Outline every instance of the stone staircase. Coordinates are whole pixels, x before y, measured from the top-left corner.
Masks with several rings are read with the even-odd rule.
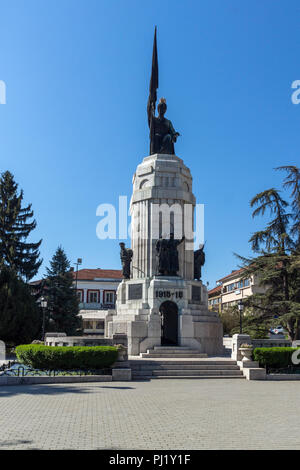
[[[129,362],[132,370],[132,380],[138,380],[163,379],[222,379],[228,378],[233,379],[237,379],[245,378],[236,361],[226,358],[213,358],[187,347],[172,347],[156,347],[152,350],[148,350],[147,353],[142,353],[138,358],[131,357]]]
[[[200,354],[198,350],[187,347],[175,346],[158,346],[153,349],[147,351],[147,353],[142,353],[139,357],[146,358],[206,358],[208,354],[201,353]]]

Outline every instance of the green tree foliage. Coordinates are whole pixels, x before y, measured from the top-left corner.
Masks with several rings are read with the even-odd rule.
[[[33,218],[33,211],[30,203],[24,207],[22,206],[23,196],[23,191],[18,192],[18,186],[15,182],[12,174],[8,170],[0,176],[0,266],[7,266],[14,270],[16,274],[28,281],[37,273],[42,262],[39,258],[40,254],[39,249],[41,242],[33,243],[27,242],[28,237],[36,227],[36,222]]]
[[[239,332],[239,324],[240,322],[238,309],[237,305],[236,305],[225,308],[221,311],[220,316],[223,326],[223,331],[224,335],[231,335]],[[231,332],[234,330],[234,333]]]
[[[73,285],[73,275],[70,269],[70,263],[62,247],[58,247],[50,263],[50,267],[47,270],[47,275],[45,291],[48,303],[47,310],[47,315],[46,330],[49,330],[57,332],[65,332],[69,335],[75,334],[77,330],[81,327],[81,319],[78,317],[79,307],[78,297]]]
[[[291,193],[292,203],[291,202],[293,224],[291,228],[291,232],[292,236],[296,238],[296,246],[299,250],[300,242],[300,169],[295,166],[282,166],[275,169],[280,170],[287,171],[287,175],[282,186],[286,189],[290,189]]]
[[[242,318],[242,330],[243,334],[249,334],[252,338],[261,339],[266,339],[268,336],[268,332],[271,326],[266,322],[261,322],[259,323],[253,322],[254,309],[251,307],[247,307],[243,309]],[[238,309],[238,305],[233,305],[226,308],[220,313],[220,317],[223,324],[223,328],[224,334],[227,334],[231,336],[235,334],[240,333],[240,313]]]
[[[34,298],[31,294],[29,287],[19,278],[13,270],[5,266],[0,270],[0,339],[9,344],[17,344],[29,342],[38,337],[41,326],[41,321],[40,312]]]
[[[271,325],[276,317],[276,324],[281,323],[287,330],[291,340],[299,339],[300,335],[300,247],[299,243],[300,183],[300,170],[295,167],[287,166],[278,168],[287,171],[288,175],[284,183],[284,188],[291,188],[291,205],[282,198],[279,191],[273,188],[262,192],[255,196],[250,203],[252,208],[255,208],[252,215],[254,217],[268,213],[271,219],[265,228],[253,234],[249,240],[253,250],[258,255],[250,258],[239,257],[243,262],[245,269],[243,273],[243,278],[255,276],[261,286],[266,289],[266,293],[256,293],[245,301],[246,306],[253,306],[256,313],[250,321],[250,325],[267,323]]]

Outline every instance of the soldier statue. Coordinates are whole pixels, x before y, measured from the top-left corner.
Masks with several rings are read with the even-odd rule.
[[[167,109],[167,106],[165,98],[161,98],[157,106],[158,113],[158,117],[155,116],[155,110],[152,106],[148,114],[148,119],[150,130],[150,155],[157,153],[164,154],[175,154],[174,145],[177,139],[180,134],[176,132],[172,124],[172,122],[164,117]]]
[[[202,275],[201,271],[201,267],[205,264],[205,258],[204,247],[204,243],[203,245],[199,245],[199,249],[194,252],[194,279],[199,280],[201,279],[201,275]]]
[[[123,278],[128,279],[130,279],[130,267],[133,255],[133,251],[130,249],[125,247],[125,243],[121,242],[122,243],[119,243],[121,249],[120,253],[120,257],[122,265]]]
[[[174,235],[172,232],[170,235],[170,239],[162,239],[162,237],[159,238],[156,243],[157,261],[157,266],[159,275],[172,276],[177,276],[177,272],[179,271],[179,265],[178,250],[177,248],[185,238],[183,236],[181,240],[174,239]]]
[[[169,260],[168,244],[168,240],[164,239],[160,236],[156,243],[157,265],[157,270],[159,274],[163,275],[167,275],[170,269]]]
[[[179,271],[179,263],[178,250],[178,246],[184,241],[185,237],[184,236],[180,239],[182,240],[174,239],[174,233],[170,233],[170,239],[168,242],[169,251],[170,263],[170,270],[169,274],[172,276],[176,276],[178,271]]]

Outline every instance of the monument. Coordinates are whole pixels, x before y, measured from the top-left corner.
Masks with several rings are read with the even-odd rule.
[[[123,270],[123,280],[118,287],[116,309],[108,324],[109,337],[115,334],[126,334],[128,338],[128,354],[137,355],[159,345],[190,347],[211,355],[223,354],[222,340],[223,334],[221,321],[216,313],[208,310],[208,299],[207,290],[201,280],[201,268],[205,259],[202,247],[194,253],[193,237],[195,197],[192,191],[192,176],[182,159],[175,155],[174,145],[180,134],[176,132],[171,121],[165,118],[167,106],[165,97],[160,99],[157,108],[159,116],[155,116],[158,84],[158,66],[156,36],[155,28],[150,86],[147,111],[150,134],[150,156],[146,156],[138,166],[133,178],[133,191],[130,205],[131,221],[131,250],[121,244],[121,259]]]

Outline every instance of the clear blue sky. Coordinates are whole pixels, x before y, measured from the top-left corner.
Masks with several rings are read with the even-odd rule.
[[[300,3],[293,0],[194,0],[133,0],[34,0],[8,2],[0,1],[0,78],[7,84],[7,105],[0,105],[0,127],[1,171],[10,170],[24,192],[26,201],[32,202],[38,226],[34,234],[35,239],[43,238],[41,252],[44,262],[39,275],[44,274],[45,268],[58,245],[62,244],[72,262],[81,256],[85,268],[120,268],[118,241],[99,241],[96,236],[96,207],[103,202],[117,204],[119,194],[130,197],[132,176],[138,163],[148,154],[148,129],[146,115],[154,24],[158,25],[158,49],[160,73],[160,88],[157,95],[167,97],[169,117],[181,135],[176,146],[176,153],[191,168],[197,201],[205,204],[205,232],[207,261],[203,277],[212,287],[217,279],[225,275],[238,265],[233,253],[250,254],[248,238],[264,221],[252,221],[249,201],[254,194],[269,187],[279,186],[282,175],[273,171],[274,167],[285,164],[299,164],[299,139],[300,107],[291,103],[291,83],[300,78]]]

